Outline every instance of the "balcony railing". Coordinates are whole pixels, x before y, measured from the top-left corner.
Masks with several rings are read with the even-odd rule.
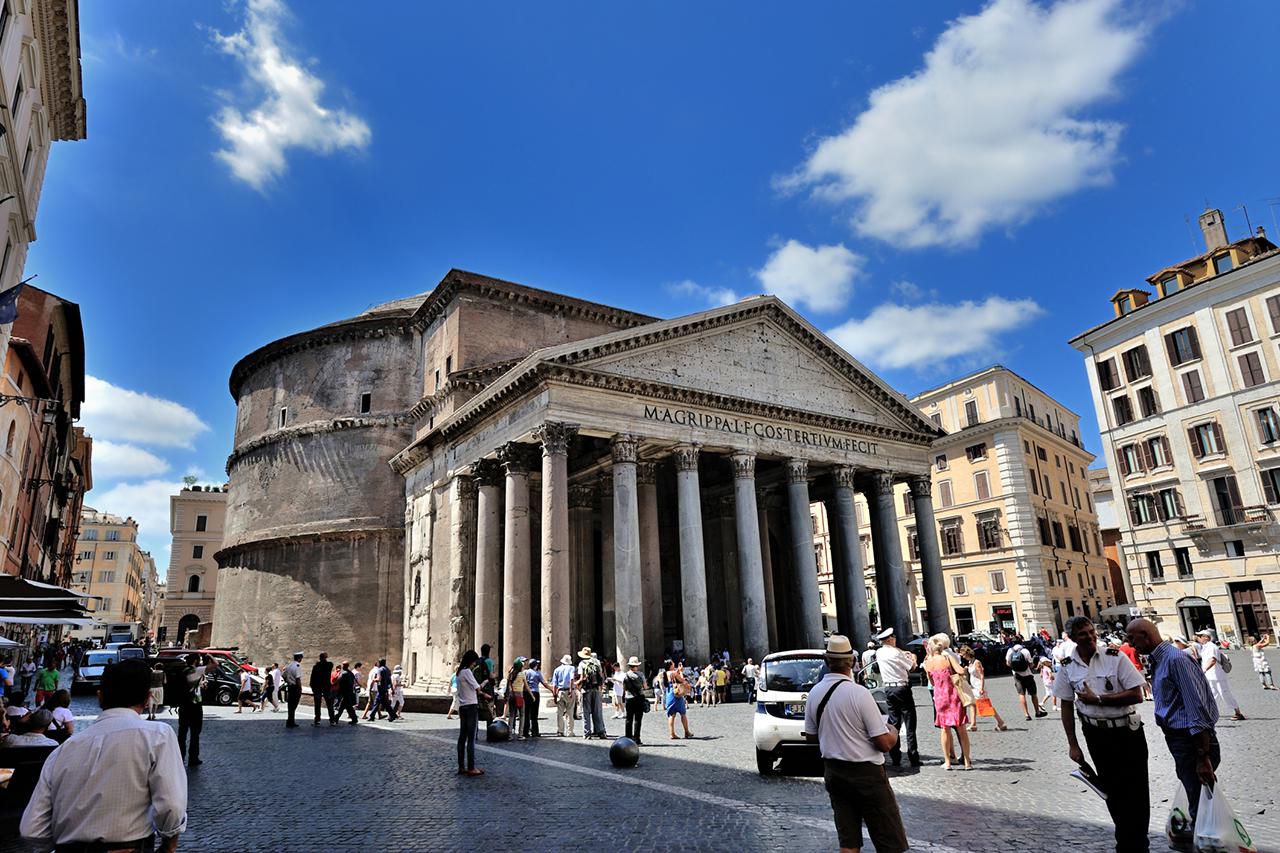
[[[1267,506],[1255,505],[1251,506],[1231,506],[1215,508],[1211,519],[1196,515],[1184,517],[1184,528],[1188,531],[1200,531],[1211,528],[1226,527],[1253,524],[1266,524],[1272,520],[1271,511]]]

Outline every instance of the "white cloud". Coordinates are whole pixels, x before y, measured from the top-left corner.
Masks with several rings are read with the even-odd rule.
[[[725,306],[739,301],[740,297],[730,288],[707,286],[687,279],[680,282],[667,286],[668,291],[675,296],[694,298],[714,307]]]
[[[805,305],[817,312],[839,311],[847,305],[855,279],[862,273],[866,258],[847,249],[843,244],[811,247],[794,240],[788,241],[776,250],[756,273],[765,290],[796,306]]]
[[[934,300],[938,299],[938,291],[932,288],[927,290],[910,281],[901,280],[891,284],[891,292],[905,301],[915,302],[927,299]]]
[[[92,472],[95,477],[102,479],[109,479],[125,477],[133,478],[158,475],[168,470],[170,466],[167,461],[141,448],[128,444],[123,444],[97,438],[93,443],[92,458]]]
[[[213,120],[227,145],[215,154],[229,166],[234,176],[260,191],[286,171],[286,149],[297,147],[323,155],[342,149],[362,150],[370,143],[371,131],[364,119],[342,110],[320,105],[325,84],[292,55],[279,30],[289,11],[282,0],[248,0],[244,28],[229,35],[214,32],[215,45],[242,64],[247,83],[261,95],[261,101],[246,113],[226,105]]]
[[[96,509],[135,519],[139,525],[139,540],[154,543],[149,549],[154,553],[162,541],[169,538],[170,523],[169,516],[169,497],[179,493],[183,483],[159,479],[149,479],[138,483],[121,483],[103,492],[94,491],[85,500]]]
[[[853,203],[852,226],[857,233],[906,247],[972,244],[990,227],[1013,226],[1032,217],[1049,203],[1082,188],[1110,183],[1122,124],[1082,117],[1086,109],[1115,94],[1117,77],[1134,61],[1146,32],[1143,27],[1119,20],[1120,0],[1061,0],[1046,9],[1032,0],[995,0],[979,13],[954,20],[925,56],[923,69],[872,91],[868,108],[844,132],[822,139],[798,172],[779,182],[783,188],[809,187],[818,199]]]
[[[209,428],[194,412],[178,403],[119,387],[93,376],[86,376],[85,402],[82,408],[82,424],[88,433],[97,440],[118,441],[150,446],[192,448],[194,439]]]
[[[992,357],[998,351],[997,336],[1022,326],[1043,314],[1043,309],[1031,299],[1011,300],[992,295],[982,302],[966,301],[956,304],[933,303],[913,306],[886,303],[878,306],[862,319],[851,319],[831,330],[828,334],[854,357],[878,368],[921,368],[937,367],[952,359],[971,359]]]

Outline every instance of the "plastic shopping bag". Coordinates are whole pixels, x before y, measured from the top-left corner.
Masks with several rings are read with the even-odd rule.
[[[1257,849],[1248,833],[1236,816],[1220,786],[1215,791],[1206,785],[1201,790],[1195,829],[1194,846],[1195,853],[1257,853]]]
[[[1178,846],[1187,844],[1192,840],[1194,828],[1191,823],[1189,804],[1189,799],[1183,784],[1179,781],[1176,785],[1176,791],[1165,826],[1165,834],[1171,845]]]

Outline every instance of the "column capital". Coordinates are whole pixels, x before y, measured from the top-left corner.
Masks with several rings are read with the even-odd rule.
[[[567,455],[568,445],[577,434],[579,429],[579,425],[548,421],[533,430],[533,437],[542,444],[544,455]]]
[[[732,454],[731,461],[733,466],[735,479],[754,479],[755,473],[756,456],[754,454],[742,452]]]
[[[835,485],[839,488],[847,488],[851,489],[855,487],[857,472],[853,467],[844,466],[834,469],[833,478]]]
[[[597,490],[595,484],[589,483],[575,484],[569,487],[569,504],[571,508],[578,509],[589,509],[595,506]]]
[[[457,495],[460,500],[475,499],[477,492],[475,479],[470,475],[460,474],[453,477],[453,483]]]
[[[694,444],[677,444],[672,451],[672,456],[675,461],[676,471],[685,472],[697,471],[700,449],[700,445]]]
[[[808,479],[808,459],[793,458],[787,461],[788,481],[791,483],[807,483]]]
[[[501,464],[495,459],[480,459],[473,467],[473,474],[479,486],[498,486],[502,484],[503,474]]]
[[[931,477],[927,474],[921,475],[914,475],[908,478],[908,485],[913,499],[920,499],[931,498]]]
[[[653,462],[637,462],[637,483],[641,485],[652,485],[656,483],[657,475],[657,463]]]
[[[527,474],[532,466],[533,448],[528,445],[515,442],[509,442],[498,449],[498,460],[503,466],[507,475],[520,474]]]
[[[894,473],[889,471],[882,470],[871,472],[868,478],[868,483],[874,491],[887,493],[892,491],[894,480]]]
[[[613,437],[611,444],[612,456],[614,463],[637,463],[639,442],[636,436],[628,434],[618,434]]]

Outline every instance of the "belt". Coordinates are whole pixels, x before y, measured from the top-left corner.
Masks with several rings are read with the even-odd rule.
[[[1093,718],[1080,714],[1082,722],[1096,728],[1129,728],[1129,720],[1133,715],[1129,714],[1119,718]]]
[[[71,842],[54,845],[56,853],[149,853],[154,850],[154,840],[152,836],[135,841],[129,842],[104,842],[100,841],[84,842]]]
[[[884,688],[888,688],[910,686],[910,682],[894,682],[892,683],[886,683],[882,685]]]

